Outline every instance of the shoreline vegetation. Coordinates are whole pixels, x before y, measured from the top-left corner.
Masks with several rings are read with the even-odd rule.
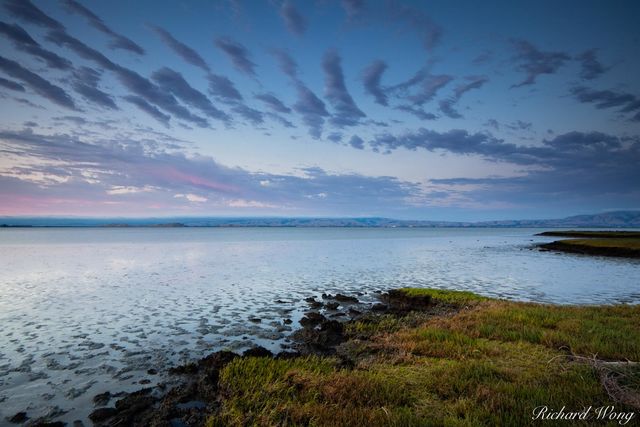
[[[535,408],[548,407],[550,411],[568,412],[594,408],[588,417],[596,417],[596,408],[606,408],[607,419],[588,419],[581,425],[617,425],[640,416],[640,310],[639,305],[583,306],[563,306],[490,299],[469,292],[404,288],[380,294],[378,302],[363,307],[356,296],[325,294],[305,300],[309,307],[289,349],[276,355],[258,346],[241,354],[219,351],[195,362],[173,368],[168,371],[181,381],[171,389],[146,388],[118,399],[107,392],[94,398],[97,407],[89,418],[97,425],[171,426],[292,426],[301,425],[330,426],[535,425],[541,421],[532,419]]]
[[[640,232],[634,231],[550,231],[537,234],[541,236],[568,237],[572,239],[561,240],[537,245],[544,250],[555,251],[589,255],[632,258],[640,258]]]

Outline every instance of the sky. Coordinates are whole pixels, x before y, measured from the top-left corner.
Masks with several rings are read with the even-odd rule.
[[[362,217],[463,221],[562,217],[577,214],[640,209],[640,3],[636,1],[491,1],[450,1],[336,0],[160,1],[0,0],[0,216],[33,216],[159,217],[164,216],[297,216]]]

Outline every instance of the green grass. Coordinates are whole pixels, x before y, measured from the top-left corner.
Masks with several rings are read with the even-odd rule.
[[[354,357],[354,369],[343,369],[336,358],[308,357],[283,360],[264,358],[238,358],[225,367],[220,376],[221,403],[219,411],[209,419],[209,426],[429,426],[536,425],[541,422],[531,420],[531,410],[540,405],[579,410],[586,406],[615,405],[617,410],[633,410],[621,402],[614,402],[602,385],[595,364],[572,361],[568,354],[611,360],[640,360],[640,306],[575,307],[531,304],[492,300],[468,293],[437,290],[402,289],[406,297],[420,299],[427,295],[436,300],[464,306],[459,312],[442,316],[411,314],[402,319],[385,315],[349,324],[347,330],[352,339],[344,348],[359,346],[360,352],[338,352]],[[621,385],[640,393],[640,369],[634,368],[621,379]]]
[[[502,301],[498,302],[493,301],[476,310],[462,313],[454,317],[433,322],[437,327],[463,333],[469,336],[509,342],[520,341],[542,345],[557,350],[565,349],[584,356],[596,356],[602,359],[640,361],[640,305],[592,306],[562,306],[518,303]]]
[[[407,288],[402,288],[398,290],[403,294],[410,298],[430,297],[432,300],[448,304],[459,305],[466,305],[472,303],[486,300],[487,298],[483,297],[471,292],[465,291],[460,291],[437,289]]]

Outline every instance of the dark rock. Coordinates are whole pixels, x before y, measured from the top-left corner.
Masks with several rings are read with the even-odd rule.
[[[93,401],[96,406],[103,406],[107,405],[110,400],[112,396],[110,392],[106,392],[98,394],[93,397]]]
[[[296,348],[305,353],[330,355],[328,354],[335,354],[335,347],[345,340],[342,323],[335,320],[323,320],[318,328],[310,328],[306,327],[293,333]]]
[[[278,299],[278,300],[273,301],[278,304],[284,304],[288,302],[282,300]]]
[[[12,423],[23,423],[27,420],[29,419],[29,418],[26,413],[27,412],[19,412],[10,418],[8,418],[8,421]]]
[[[323,307],[323,303],[318,301],[314,301],[310,303],[309,304],[310,308],[314,309],[318,309]]]
[[[348,303],[357,303],[360,301],[355,297],[349,296],[338,293],[339,294],[336,294],[334,298],[336,301]]]
[[[293,321],[291,319],[287,318],[283,320],[283,323],[286,324],[291,324]]]
[[[197,364],[198,363],[189,363],[175,367],[172,367],[168,369],[169,374],[175,375],[179,375],[194,374],[198,372],[199,368]]]
[[[248,321],[255,323],[261,323],[262,319],[255,317],[249,317]]]
[[[376,303],[372,305],[371,310],[374,311],[386,311],[388,308],[389,307],[385,304],[380,303]]]
[[[80,420],[74,420],[73,423],[73,427],[84,427],[84,423]]]
[[[157,399],[152,396],[148,395],[148,393],[144,393],[134,392],[126,397],[116,401],[115,406],[118,412],[129,411],[134,412],[138,412],[154,404]]]
[[[388,311],[397,315],[403,315],[413,311],[419,311],[431,309],[434,307],[434,303],[430,295],[414,296],[410,297],[400,290],[394,290],[389,291],[381,296],[381,298],[388,306]]]
[[[139,384],[144,385],[149,384],[152,382],[148,379],[143,379],[139,381]]]
[[[325,307],[330,310],[335,310],[339,307],[339,303],[337,302],[327,302],[329,303],[325,303]]]
[[[59,421],[50,422],[46,421],[40,421],[30,425],[30,427],[65,427],[66,423]]]
[[[97,423],[104,421],[115,416],[119,412],[114,408],[108,407],[110,408],[99,408],[93,411],[89,416],[89,418],[92,422]]]
[[[349,314],[353,316],[358,316],[362,314],[362,312],[353,308],[349,308]]]
[[[326,321],[326,317],[319,313],[314,312],[310,312],[305,314],[307,315],[301,319],[300,320],[300,324],[304,326],[305,327],[313,327],[319,324],[324,321]]]
[[[346,316],[346,314],[342,312],[338,312],[333,314],[332,314],[328,317],[334,318],[338,317],[342,317]]]
[[[243,357],[272,357],[273,353],[267,349],[263,347],[259,346],[257,346],[243,352]]]
[[[332,299],[334,298],[331,294],[323,293],[321,297],[323,298],[321,299]]]
[[[307,297],[309,298],[305,298],[304,301],[308,303],[316,302],[315,297]]]
[[[147,374],[152,375],[157,375],[158,373],[158,371],[157,370],[152,368],[152,369],[147,370]]]

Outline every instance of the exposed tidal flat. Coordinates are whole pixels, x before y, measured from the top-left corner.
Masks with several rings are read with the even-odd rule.
[[[534,235],[543,230],[369,229],[161,229],[32,229],[0,231],[0,250],[4,262],[0,293],[0,353],[0,406],[2,420],[24,410],[31,420],[44,416],[70,423],[80,419],[89,425],[88,416],[95,408],[94,396],[110,393],[105,408],[122,399],[136,400],[124,394],[149,387],[153,390],[146,401],[158,405],[159,383],[168,391],[180,376],[170,375],[168,370],[221,350],[239,353],[258,345],[272,352],[295,351],[296,333],[308,317],[309,297],[323,304],[314,310],[329,320],[357,318],[345,302],[322,300],[322,293],[357,297],[359,306],[350,307],[362,314],[380,302],[378,292],[403,287],[469,290],[483,297],[562,304],[597,304],[636,303],[640,300],[639,261],[539,252],[534,245],[550,239]],[[326,367],[330,364],[338,377],[354,367],[337,356],[318,356],[315,351],[309,357]],[[175,403],[186,413],[213,409],[205,397]],[[636,310],[632,316],[612,320],[611,329],[619,330],[621,325],[638,323]],[[220,420],[211,417],[210,422],[234,423],[230,413],[219,412]],[[405,321],[388,312],[382,324]],[[419,401],[409,397],[401,412],[411,410]],[[386,411],[368,406],[361,410],[378,416]],[[607,337],[618,348],[631,348],[633,344],[624,344]],[[213,381],[209,392],[218,396],[218,382]],[[282,363],[276,359],[266,358],[254,363]],[[296,358],[296,363],[313,368],[313,363]],[[593,348],[585,347],[585,351],[574,354],[585,358]],[[352,360],[356,367],[362,361],[359,356]],[[636,338],[624,329],[629,341]]]

